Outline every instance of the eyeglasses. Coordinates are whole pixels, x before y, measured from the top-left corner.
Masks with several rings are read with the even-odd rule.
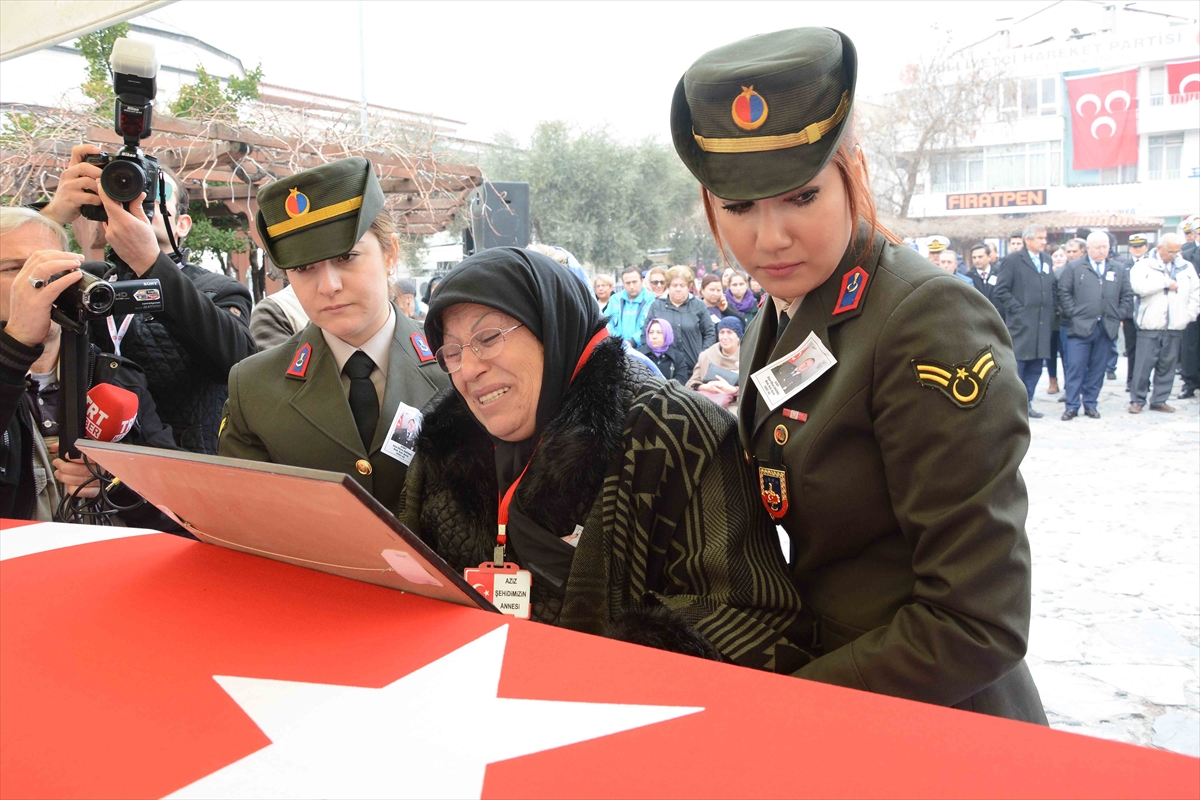
[[[650,285],[659,286],[665,285],[665,280],[649,280]]]
[[[524,325],[518,324],[506,329],[489,328],[478,331],[467,343],[474,354],[479,358],[484,360],[493,359],[503,352],[505,344],[505,335]],[[456,344],[446,344],[439,348],[435,355],[440,368],[447,373],[454,373],[461,369],[463,346]]]

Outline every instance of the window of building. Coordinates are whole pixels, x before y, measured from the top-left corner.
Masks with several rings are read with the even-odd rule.
[[[931,165],[931,191],[949,193],[1031,188],[1062,185],[1062,147],[1060,141],[1052,141],[994,146],[982,149],[952,153],[935,159]]]
[[[1138,164],[1131,164],[1108,168],[1100,169],[1100,184],[1115,184],[1136,183],[1138,179]]]
[[[1039,78],[1010,79],[1002,82],[1001,87],[1000,117],[1007,119],[1057,115],[1059,113],[1058,80],[1057,75]]]
[[[1166,74],[1165,67],[1155,67],[1148,70],[1149,84],[1150,106],[1159,106],[1164,104],[1166,97]]]
[[[1148,137],[1148,172],[1147,179],[1153,181],[1179,179],[1181,171],[1181,163],[1184,137],[1182,131],[1168,134],[1158,135]]]

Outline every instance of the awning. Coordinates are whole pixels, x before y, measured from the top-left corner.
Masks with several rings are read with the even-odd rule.
[[[4,0],[0,5],[0,62],[45,48],[130,19],[167,4],[173,0],[49,0]]]
[[[949,237],[957,243],[981,241],[986,238],[1005,238],[1019,234],[1027,225],[1043,225],[1049,233],[1068,233],[1082,228],[1103,229],[1115,232],[1148,232],[1160,230],[1166,221],[1162,218],[1114,212],[1084,212],[1049,211],[1033,214],[995,215],[971,215],[910,218],[880,217],[881,223],[901,237],[918,238],[938,234]]]

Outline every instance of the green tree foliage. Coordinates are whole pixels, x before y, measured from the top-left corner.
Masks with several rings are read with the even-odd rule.
[[[683,233],[694,227],[693,220],[699,201],[698,185],[670,147],[651,138],[634,145],[623,144],[602,128],[574,133],[563,121],[541,122],[525,149],[511,135],[497,136],[497,147],[484,158],[484,172],[490,180],[529,182],[531,198],[531,225],[536,240],[566,248],[582,261],[607,269],[627,264],[641,264],[650,248],[675,247],[677,239],[696,253],[680,249],[675,258],[682,262],[701,254],[698,240]]]
[[[75,47],[85,59],[87,79],[82,86],[85,95],[93,102],[95,112],[111,116],[115,97],[109,60],[113,46],[116,40],[128,35],[130,28],[128,23],[120,23],[113,26],[87,34],[76,40]]]
[[[181,247],[186,245],[193,254],[192,261],[198,261],[200,254],[207,252],[216,255],[249,251],[250,241],[247,236],[239,234],[249,229],[240,216],[209,217],[206,213],[203,201],[193,201],[189,206],[189,213],[192,218],[192,227]]]
[[[245,78],[229,77],[227,86],[222,87],[220,78],[209,74],[201,64],[196,67],[197,77],[195,82],[182,86],[178,96],[169,106],[170,113],[176,117],[233,122],[237,122],[237,105],[242,102],[259,98],[259,85],[263,75],[261,64],[248,72]]]

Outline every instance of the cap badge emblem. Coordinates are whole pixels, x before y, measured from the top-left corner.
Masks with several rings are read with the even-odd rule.
[[[289,194],[285,202],[285,212],[292,218],[302,216],[310,211],[311,205],[308,197],[297,189],[295,188],[289,190]]]
[[[732,116],[735,123],[739,128],[749,131],[755,130],[762,126],[768,117],[768,107],[764,98],[754,90],[753,86],[748,87],[742,87],[742,93],[735,98],[732,107]]]

